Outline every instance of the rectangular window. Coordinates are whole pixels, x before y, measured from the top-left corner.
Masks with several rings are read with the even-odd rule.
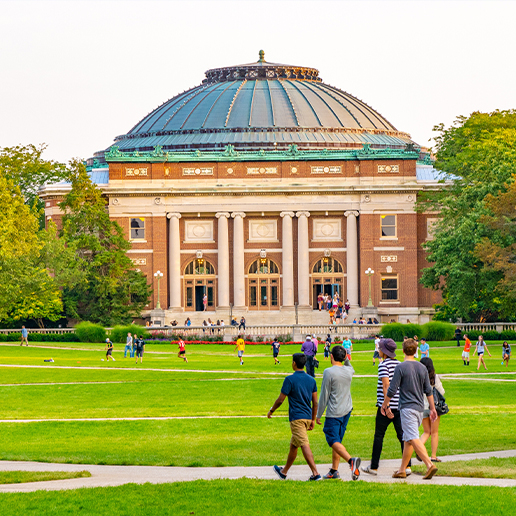
[[[255,286],[251,286],[250,289],[250,306],[257,306],[257,287]]]
[[[384,301],[394,300],[398,300],[399,296],[398,295],[398,276],[396,275],[386,276],[388,275],[383,275],[381,279],[381,283],[382,299]]]
[[[145,239],[145,218],[131,218],[131,240],[141,240]]]
[[[278,306],[278,287],[276,286],[271,286],[271,306]]]
[[[384,238],[384,237],[391,238],[395,238],[397,233],[396,230],[396,215],[381,215],[381,237]]]
[[[191,287],[187,287],[187,307],[192,307],[193,305],[193,288]]]

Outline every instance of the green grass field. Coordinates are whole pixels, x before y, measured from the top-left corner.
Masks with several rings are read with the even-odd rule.
[[[7,484],[22,483],[35,482],[59,480],[79,478],[91,477],[91,473],[87,471],[72,472],[58,471],[47,472],[29,471],[0,471],[0,484]]]

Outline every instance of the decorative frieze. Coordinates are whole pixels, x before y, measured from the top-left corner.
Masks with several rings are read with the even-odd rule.
[[[277,220],[259,220],[249,220],[249,242],[277,241]]]
[[[205,167],[203,168],[183,168],[182,171],[183,176],[208,176],[213,175],[213,167]]]
[[[191,221],[187,220],[185,223],[185,243],[192,242],[213,242],[213,221],[203,220],[195,220]]]
[[[397,255],[382,255],[381,258],[381,262],[384,263],[393,263],[398,261],[397,258],[398,258]]]
[[[248,167],[247,170],[247,174],[250,175],[254,175],[273,174],[277,174],[277,167]]]
[[[148,176],[148,168],[144,167],[140,167],[138,168],[125,168],[126,176],[127,177],[144,176]]]
[[[316,217],[313,221],[313,241],[334,241],[341,240],[341,219],[331,219],[325,218],[323,219],[319,218],[318,220]]]
[[[131,260],[135,266],[143,266],[147,265],[147,259],[145,258],[131,258]]]
[[[378,173],[399,173],[399,165],[378,165]]]
[[[312,166],[311,169],[311,174],[341,174],[342,172],[342,167],[340,166]]]

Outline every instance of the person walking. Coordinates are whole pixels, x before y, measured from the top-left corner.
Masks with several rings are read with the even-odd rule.
[[[140,357],[140,363],[144,362],[143,361],[143,357],[145,345],[145,341],[143,339],[141,335],[139,338],[137,336],[136,341],[135,351],[136,359],[136,365],[138,362],[138,357]]]
[[[330,354],[330,350],[332,342],[332,340],[330,334],[327,334],[327,336],[324,347],[324,360],[326,360],[329,358]]]
[[[238,352],[237,353],[240,361],[240,365],[244,365],[243,357],[245,349],[245,342],[242,335],[239,335],[236,344],[235,348]]]
[[[419,437],[419,427],[422,423],[424,407],[424,395],[428,398],[431,422],[437,418],[432,389],[430,384],[428,372],[424,365],[415,360],[414,356],[417,349],[417,343],[412,339],[407,339],[403,344],[404,362],[397,366],[382,405],[382,415],[393,418],[392,409],[389,404],[399,388],[399,408],[401,412],[401,421],[403,432],[404,449],[401,467],[393,474],[393,478],[407,478],[406,470],[414,450],[428,468],[422,479],[431,479],[437,471],[437,467],[432,463],[424,446]]]
[[[314,345],[315,352],[314,354],[314,358],[316,357],[318,350],[318,346],[319,342],[315,334],[312,334],[312,341]]]
[[[375,366],[375,362],[377,358],[378,359],[380,365],[382,362],[382,358],[380,357],[379,350],[380,335],[375,335],[375,342],[374,340],[375,346],[375,350],[373,356],[373,366]]]
[[[274,364],[280,364],[278,357],[281,345],[278,340],[276,336],[271,345],[271,349],[273,352]]]
[[[130,357],[130,358],[134,357],[133,352],[133,337],[131,333],[128,333],[127,335],[125,348],[124,349],[124,358],[128,357],[127,356],[127,351],[129,351]]]
[[[429,346],[427,342],[426,343],[426,339],[422,338],[421,341],[420,347],[419,348],[421,352],[421,358],[429,358]]]
[[[457,343],[457,347],[460,347],[460,344],[462,339],[461,334],[462,336],[462,330],[457,326],[455,330],[455,338]]]
[[[350,303],[349,300],[346,300],[345,305],[344,303],[344,308],[347,315],[349,314],[350,307]]]
[[[282,404],[287,396],[289,401],[289,421],[292,435],[286,465],[282,468],[274,464],[273,469],[280,479],[285,480],[289,470],[296,458],[300,447],[305,459],[312,472],[309,481],[321,481],[321,476],[318,472],[308,438],[308,432],[314,429],[318,405],[317,398],[317,385],[314,379],[304,372],[307,357],[302,353],[294,353],[292,367],[294,373],[286,377],[283,383],[280,394],[267,414],[267,418],[271,418],[273,414]]]
[[[324,302],[324,297],[322,293],[323,292],[320,292],[317,298],[318,307],[319,311],[322,311],[322,307]]]
[[[467,334],[464,334],[463,338],[465,339],[465,343],[464,348],[462,354],[462,358],[465,366],[469,366],[470,362],[470,354],[471,342],[469,339]]]
[[[484,352],[487,351],[490,357],[492,356],[487,347],[482,335],[479,335],[476,345],[475,350],[473,354],[477,353],[478,357],[478,362],[477,371],[479,370],[481,363],[482,363],[486,371],[487,369],[484,359]]]
[[[20,346],[23,346],[24,342],[27,347],[28,345],[28,332],[27,328],[23,325],[22,324],[21,333],[21,342]]]
[[[346,339],[344,339],[342,345],[346,350],[348,357],[350,361],[352,360],[351,355],[351,353],[353,349],[353,344],[349,337],[346,337]]]
[[[306,373],[313,378],[315,378],[314,360],[315,354],[315,347],[312,341],[311,335],[307,335],[305,341],[301,348],[301,352],[307,357],[306,364]]]
[[[399,389],[394,395],[390,402],[390,414],[386,415],[382,414],[381,408],[393,377],[395,369],[401,362],[397,360],[395,351],[398,347],[393,339],[380,339],[378,344],[379,348],[379,355],[382,361],[379,365],[378,370],[377,395],[377,410],[375,422],[375,430],[373,442],[372,456],[370,465],[366,467],[361,467],[363,472],[373,475],[377,475],[385,434],[390,424],[392,423],[401,446],[402,455],[404,450],[403,431],[401,421],[401,415],[399,409]],[[410,460],[405,470],[406,475],[411,475],[411,462]]]
[[[183,358],[184,362],[188,363],[188,360],[186,356],[185,342],[181,339],[179,339],[178,343],[178,347],[179,351],[178,352],[178,358]]]
[[[111,357],[112,361],[116,361],[112,355],[113,350],[114,348],[114,346],[112,342],[108,337],[106,340],[106,344],[105,348],[106,352],[106,361],[110,362],[109,361],[109,357],[110,359]]]
[[[204,294],[203,297],[203,311],[207,311],[208,302],[208,298],[206,294]]]
[[[511,355],[511,347],[506,340],[503,342],[502,351],[502,366],[505,362],[507,368]]]
[[[424,432],[421,437],[421,443],[425,444],[429,437],[431,440],[431,452],[430,459],[433,463],[442,461],[437,456],[438,440],[439,438],[438,433],[441,415],[440,417],[439,413],[434,421],[430,421],[430,410],[427,398],[424,399],[423,426]],[[443,397],[445,393],[440,377],[436,374],[432,359],[427,357],[422,357],[420,361],[427,369],[431,386],[437,390]],[[416,455],[418,459],[420,458]]]
[[[331,350],[331,360],[332,366],[324,371],[318,408],[315,422],[320,425],[322,416],[326,409],[326,416],[323,430],[327,443],[332,449],[332,467],[322,479],[339,479],[340,475],[338,471],[341,457],[350,465],[352,480],[359,480],[361,459],[357,457],[352,457],[342,443],[352,410],[352,400],[350,390],[354,370],[347,358],[346,350],[341,345],[336,345]]]

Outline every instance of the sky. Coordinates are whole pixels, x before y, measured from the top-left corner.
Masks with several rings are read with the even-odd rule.
[[[435,124],[451,125],[458,115],[516,108],[516,29],[516,1],[389,1],[225,1],[77,0],[47,1],[0,0],[0,147],[31,143],[48,145],[44,157],[65,162],[73,158],[85,159],[113,144],[113,138],[129,131],[137,122],[163,102],[189,88],[200,84],[207,69],[256,61],[261,48],[267,61],[318,68],[323,81],[350,93],[372,106],[398,129],[409,133],[419,145],[430,146]]]

